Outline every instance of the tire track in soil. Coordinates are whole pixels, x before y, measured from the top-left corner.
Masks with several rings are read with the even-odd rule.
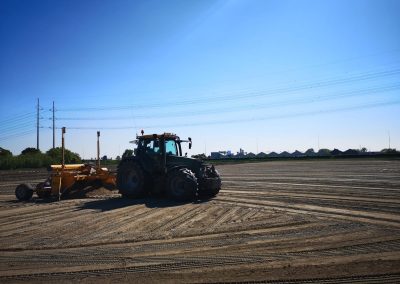
[[[102,236],[108,233],[113,232],[112,229],[120,224],[122,220],[126,222],[126,219],[129,219],[135,217],[135,212],[139,209],[138,218],[148,218],[158,212],[149,212],[150,210],[148,208],[135,206],[128,206],[126,207],[113,210],[112,214],[105,214],[105,212],[94,214],[92,214],[96,216],[91,220],[90,224],[84,224],[86,225],[83,231],[79,235],[79,240],[75,240],[74,242],[69,242],[65,243],[65,240],[61,240],[55,245],[64,247],[69,246],[82,246],[90,244],[94,241],[101,244],[100,240],[105,240],[110,241]],[[122,219],[118,222],[115,220]],[[83,217],[84,220],[88,218]],[[133,216],[129,214],[134,214]]]
[[[337,200],[332,200],[320,198],[303,198],[294,196],[272,195],[245,194],[247,198],[256,198],[260,200],[267,200],[281,202],[291,204],[299,203],[298,204],[310,205],[327,206],[331,208],[345,209],[353,209],[365,212],[378,213],[388,213],[395,216],[398,215],[400,221],[400,204],[392,203],[383,203],[383,204],[378,201],[374,202],[359,200],[357,202],[354,200],[350,201],[342,200],[340,202]],[[226,196],[233,196],[231,197],[239,196],[243,196],[243,193],[236,193],[232,191],[227,193]]]
[[[203,228],[208,226],[213,220],[213,219],[209,217],[216,214],[219,210],[219,206],[217,206],[212,200],[211,202],[213,203],[206,206],[204,206],[203,210],[202,210],[196,215],[191,218],[186,220],[177,226],[180,230],[181,236],[196,235],[203,231]]]
[[[248,194],[266,196],[278,196],[298,198],[317,199],[315,200],[322,199],[331,200],[356,201],[375,202],[382,203],[387,204],[385,203],[400,205],[400,199],[393,200],[393,198],[384,198],[384,196],[378,195],[374,198],[367,198],[358,196],[338,195],[314,193],[309,193],[305,191],[304,192],[294,191],[286,191],[278,190],[271,192],[265,189],[262,190],[258,189],[252,189],[244,191],[245,190],[237,190],[224,187],[224,193],[228,193]]]
[[[46,211],[40,211],[30,214],[28,212],[22,215],[23,216],[2,217],[0,224],[2,230],[5,229],[12,230],[10,229],[17,230],[19,226],[24,226],[28,223],[43,222],[44,218],[46,218],[46,221],[52,222],[61,219],[68,214],[76,212],[76,209],[72,207],[63,207],[52,210],[52,215],[46,214]]]
[[[146,207],[142,205],[134,205],[128,206],[123,208],[111,211],[105,212],[99,212],[96,214],[101,214],[103,218],[101,218],[102,223],[99,224],[95,227],[101,227],[101,231],[96,231],[99,233],[103,232],[105,234],[111,232],[111,233],[123,223],[132,222],[131,219],[138,218],[148,215],[151,209]]]
[[[193,218],[203,210],[204,210],[203,206],[197,206],[193,208],[191,208],[182,214],[181,215],[177,214],[178,216],[174,218],[171,220],[167,220],[167,222],[156,227],[151,230],[150,229],[150,234],[156,232],[170,231],[172,229],[177,227],[181,224]]]
[[[240,192],[230,191],[224,191],[225,195],[234,197],[246,195],[246,198],[256,198],[262,200],[268,200],[282,202],[326,206],[326,205],[333,208],[338,208],[345,209],[349,208],[353,209],[366,211],[371,212],[377,212],[398,214],[400,219],[400,199],[398,203],[392,203],[398,200],[394,200],[390,203],[388,202],[382,203],[377,200],[373,202],[372,201],[356,200],[341,200],[335,199],[313,198],[314,197],[307,198],[289,195],[279,194],[261,194]]]
[[[271,284],[332,284],[351,284],[355,283],[372,284],[378,284],[382,283],[389,284],[396,284],[400,283],[400,274],[383,274],[379,275],[357,276],[334,278],[317,278],[301,279],[279,280],[254,281],[236,282],[233,283],[242,284],[240,283],[256,284],[260,283]],[[219,283],[224,283],[222,282],[211,282],[216,284]]]
[[[297,205],[280,202],[271,201],[247,198],[245,197],[234,197],[224,196],[220,195],[215,200],[222,202],[233,204],[248,204],[257,205],[284,211],[302,214],[308,214],[317,215],[323,217],[340,218],[338,219],[352,220],[362,222],[368,222],[376,224],[387,225],[396,227],[400,227],[400,221],[398,216],[394,216],[386,214],[373,214],[368,212],[358,211],[347,209],[340,210],[333,208],[328,207],[316,206],[297,204]],[[377,215],[381,215],[381,217],[375,216]]]

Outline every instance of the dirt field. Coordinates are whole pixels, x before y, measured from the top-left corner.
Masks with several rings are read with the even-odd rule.
[[[280,283],[400,283],[400,161],[368,160],[336,160],[332,161],[291,161],[217,166],[223,178],[223,189],[215,199],[201,203],[179,204],[160,199],[127,200],[120,198],[118,194],[99,195],[91,198],[71,199],[58,202],[47,202],[37,199],[24,203],[16,202],[14,187],[21,182],[39,182],[47,174],[43,171],[26,171],[0,172],[0,282],[105,282],[219,282],[270,281]]]

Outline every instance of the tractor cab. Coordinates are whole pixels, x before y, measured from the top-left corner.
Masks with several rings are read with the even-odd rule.
[[[138,146],[135,150],[135,155],[144,154],[163,154],[175,156],[183,156],[181,144],[183,142],[189,142],[189,149],[191,149],[192,142],[190,137],[186,140],[181,140],[177,135],[169,133],[165,133],[160,135],[155,134],[149,135],[145,135],[137,136],[137,139],[133,141]]]

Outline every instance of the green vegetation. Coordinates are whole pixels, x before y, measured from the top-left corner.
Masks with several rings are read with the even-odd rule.
[[[61,164],[62,158],[62,152],[61,148],[51,149],[45,153],[41,153],[41,151],[34,148],[28,147],[22,151],[20,155],[14,157],[10,151],[2,148],[0,148],[0,169],[3,170],[23,168],[40,168],[47,167],[52,164]],[[81,159],[79,155],[70,151],[66,149],[65,152],[65,163],[82,163]]]
[[[68,164],[72,164],[81,163],[82,161],[79,155],[79,154],[71,152],[70,150],[66,149],[65,150],[64,156],[65,158],[65,163]],[[51,149],[46,152],[46,156],[47,155],[52,158],[53,161],[59,161],[55,163],[61,163],[62,159],[62,148],[58,147],[57,148]]]

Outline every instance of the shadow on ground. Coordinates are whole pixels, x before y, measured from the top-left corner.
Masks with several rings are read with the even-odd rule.
[[[171,200],[164,198],[148,197],[139,199],[130,199],[121,197],[119,198],[113,198],[97,200],[92,200],[84,203],[79,206],[79,210],[83,210],[87,209],[96,210],[103,212],[130,206],[140,205],[144,205],[149,208],[162,208],[179,206],[191,203],[199,204],[208,201],[204,200],[192,202],[179,202]]]

